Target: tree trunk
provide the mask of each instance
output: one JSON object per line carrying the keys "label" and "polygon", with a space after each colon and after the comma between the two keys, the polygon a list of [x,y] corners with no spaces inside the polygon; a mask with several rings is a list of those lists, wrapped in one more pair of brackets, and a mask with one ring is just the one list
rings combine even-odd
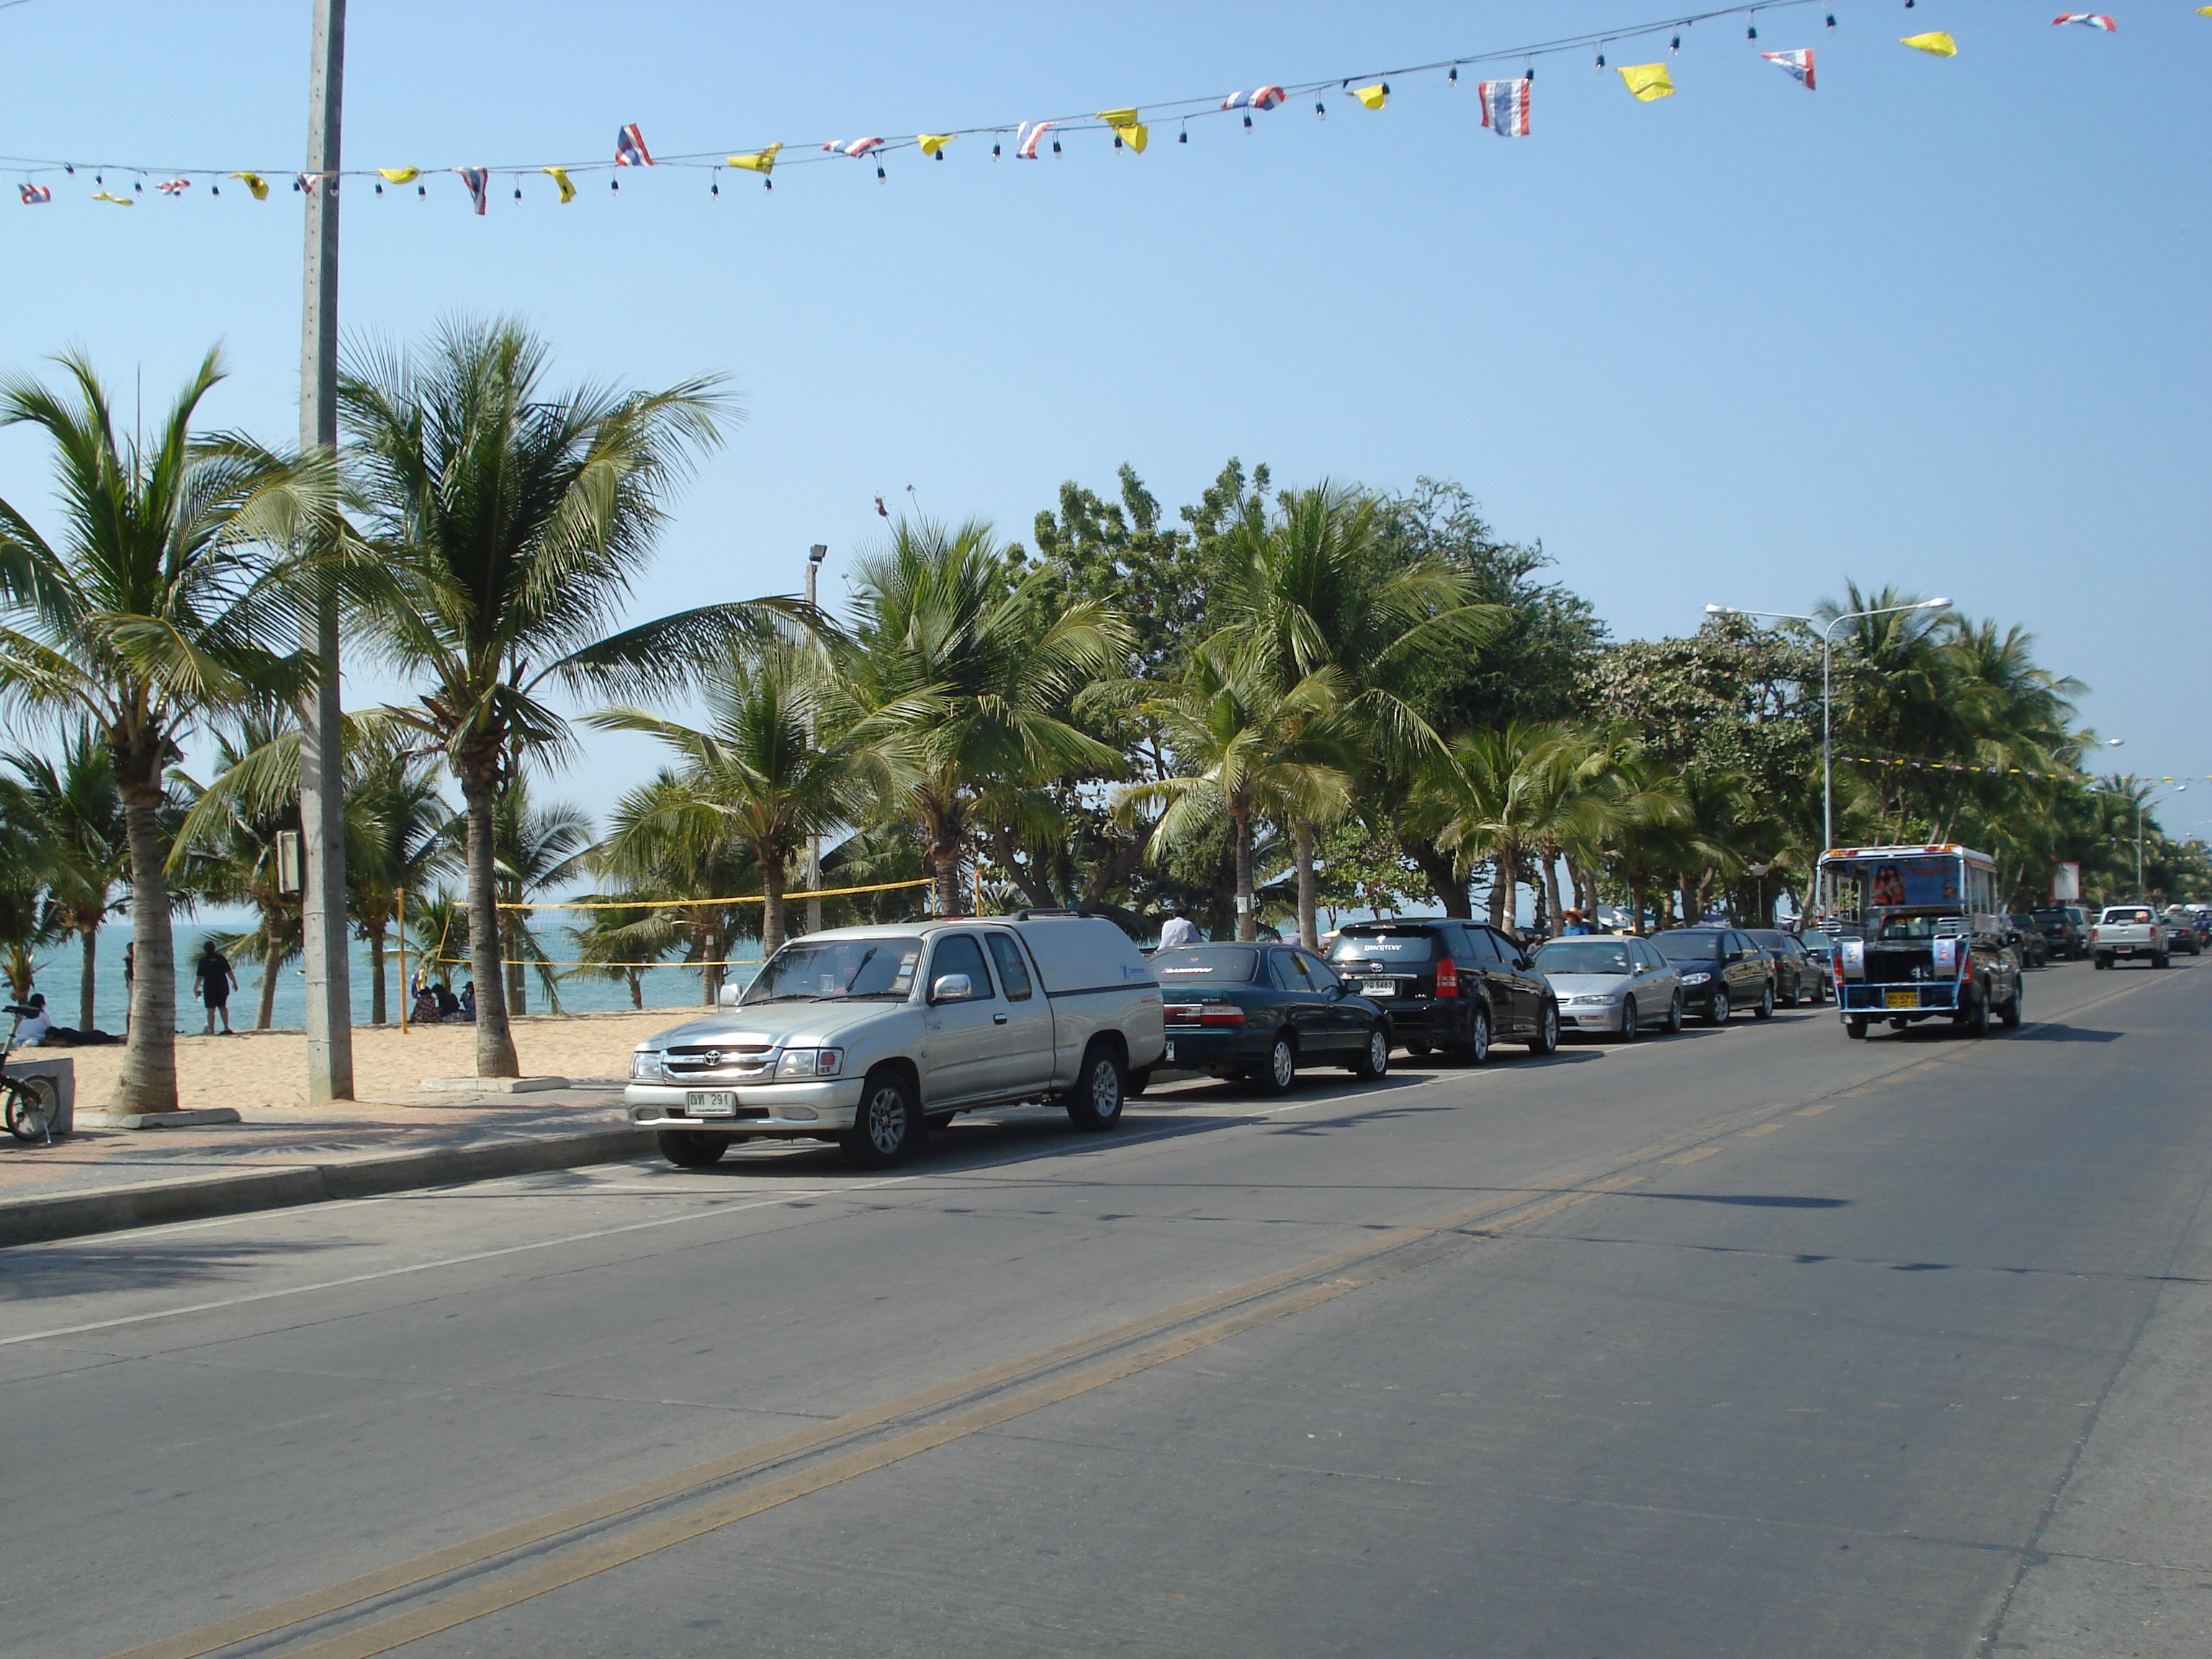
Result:
{"label": "tree trunk", "polygon": [[1547,912],[1542,933],[1546,938],[1557,937],[1563,925],[1558,872],[1559,855],[1554,852],[1547,851],[1542,856],[1543,890]]}
{"label": "tree trunk", "polygon": [[372,962],[372,1025],[382,1025],[387,1024],[387,976],[385,939],[386,924],[380,920],[370,925],[368,935]]}
{"label": "tree trunk", "polygon": [[[143,780],[118,778],[123,787],[132,890],[131,912],[136,965],[127,1040],[118,1077],[117,1106],[125,1112],[141,1113],[174,1111],[178,1103],[174,1050],[177,980],[158,811],[161,801],[158,755],[144,762]],[[138,755],[117,755],[118,775],[140,770]]]}
{"label": "tree trunk", "polygon": [[641,973],[632,969],[626,975],[633,1011],[642,1011],[644,1006],[641,991]]}
{"label": "tree trunk", "polygon": [[756,846],[754,850],[761,869],[763,897],[761,953],[764,962],[780,949],[785,937],[784,860],[767,846]]}
{"label": "tree trunk", "polygon": [[1002,824],[994,826],[989,832],[993,848],[1000,866],[1006,870],[1030,904],[1040,908],[1060,908],[1061,901],[1029,864],[1018,856],[1018,846],[1011,832]]}
{"label": "tree trunk", "polygon": [[1517,856],[1513,849],[1503,848],[1494,855],[1495,873],[1490,899],[1491,921],[1493,926],[1510,930],[1513,921],[1513,899],[1516,880]]}
{"label": "tree trunk", "polygon": [[462,777],[466,827],[465,857],[471,969],[477,988],[476,1038],[477,1076],[513,1077],[520,1075],[511,1031],[506,978],[501,964],[502,934],[499,923],[494,821],[498,787],[495,776],[487,775]]}
{"label": "tree trunk", "polygon": [[925,808],[923,823],[934,879],[934,906],[939,916],[950,917],[964,914],[960,890],[958,863],[962,828],[953,807],[933,805]]}
{"label": "tree trunk", "polygon": [[80,918],[80,934],[82,954],[79,1030],[89,1031],[96,1028],[96,953],[98,921],[94,921],[87,924]]}
{"label": "tree trunk", "polygon": [[[514,937],[508,938],[509,928],[503,925],[501,934],[507,977],[507,1002],[510,1016],[519,1017],[527,1013],[527,995],[526,973],[520,937],[523,912],[514,911],[503,914],[513,918],[512,927]],[[520,899],[519,892],[509,896]]]}
{"label": "tree trunk", "polygon": [[1297,922],[1300,942],[1308,949],[1318,951],[1317,897],[1314,853],[1317,827],[1310,820],[1300,817],[1294,825],[1297,870]]}
{"label": "tree trunk", "polygon": [[270,1030],[273,1021],[273,1006],[283,952],[281,938],[276,930],[277,915],[272,912],[264,917],[264,946],[259,988],[255,1030]]}
{"label": "tree trunk", "polygon": [[1255,942],[1258,938],[1254,884],[1249,809],[1232,812],[1232,831],[1236,905],[1236,937],[1239,942]]}
{"label": "tree trunk", "polygon": [[1427,842],[1402,837],[1399,843],[1401,851],[1419,866],[1430,883],[1432,893],[1447,917],[1471,921],[1474,912],[1468,882],[1464,877],[1455,859]]}

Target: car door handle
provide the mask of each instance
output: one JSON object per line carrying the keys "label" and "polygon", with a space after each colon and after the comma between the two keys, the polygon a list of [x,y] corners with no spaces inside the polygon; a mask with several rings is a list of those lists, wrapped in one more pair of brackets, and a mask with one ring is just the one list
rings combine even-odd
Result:
{"label": "car door handle", "polygon": [[993,1021],[994,1024],[1003,1025],[1008,1023],[1009,1016],[1004,1012],[999,1012],[993,1015]]}

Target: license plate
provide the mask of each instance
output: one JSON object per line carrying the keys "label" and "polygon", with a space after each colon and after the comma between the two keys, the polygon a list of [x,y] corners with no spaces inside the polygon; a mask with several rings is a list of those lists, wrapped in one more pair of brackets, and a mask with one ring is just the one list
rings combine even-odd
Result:
{"label": "license plate", "polygon": [[1886,994],[1884,1006],[1890,1008],[1917,1008],[1919,1004],[1918,994],[1914,991],[1892,990]]}
{"label": "license plate", "polygon": [[1171,1040],[1165,1042],[1164,1053],[1164,1060],[1167,1062],[1172,1063],[1176,1058],[1175,1043]]}
{"label": "license plate", "polygon": [[734,1091],[694,1091],[686,1093],[686,1114],[700,1116],[733,1116],[737,1108],[737,1097]]}
{"label": "license plate", "polygon": [[2133,946],[2130,945],[2120,945],[2115,947],[2117,954],[2132,954]]}
{"label": "license plate", "polygon": [[1382,980],[1368,980],[1361,982],[1361,994],[1370,997],[1393,997],[1396,991],[1395,981]]}

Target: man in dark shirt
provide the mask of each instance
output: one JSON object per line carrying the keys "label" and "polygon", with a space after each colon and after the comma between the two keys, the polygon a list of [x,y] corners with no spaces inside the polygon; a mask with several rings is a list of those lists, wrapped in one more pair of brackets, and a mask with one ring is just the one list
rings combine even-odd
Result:
{"label": "man in dark shirt", "polygon": [[195,965],[194,985],[203,1001],[207,1014],[206,1034],[215,1035],[216,1018],[221,1017],[223,1035],[233,1034],[228,1014],[228,998],[237,980],[231,964],[211,938],[204,943],[202,952]]}

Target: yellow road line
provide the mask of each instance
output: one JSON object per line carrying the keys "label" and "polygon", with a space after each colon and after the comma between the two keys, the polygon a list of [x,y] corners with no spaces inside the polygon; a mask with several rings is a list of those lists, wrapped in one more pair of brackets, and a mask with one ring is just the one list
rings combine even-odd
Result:
{"label": "yellow road line", "polygon": [[1741,1138],[1753,1138],[1774,1133],[1788,1126],[1779,1121],[1769,1121],[1741,1132]]}
{"label": "yellow road line", "polygon": [[1687,1164],[1711,1156],[1717,1155],[1721,1148],[1709,1146],[1661,1160],[1665,1164],[1674,1165]]}
{"label": "yellow road line", "polygon": [[[1832,1109],[1843,1103],[1842,1098],[1838,1098],[1808,1108],[1796,1110],[1793,1115],[1801,1117],[1813,1117]],[[1854,1090],[1853,1093],[1860,1092]]]}

